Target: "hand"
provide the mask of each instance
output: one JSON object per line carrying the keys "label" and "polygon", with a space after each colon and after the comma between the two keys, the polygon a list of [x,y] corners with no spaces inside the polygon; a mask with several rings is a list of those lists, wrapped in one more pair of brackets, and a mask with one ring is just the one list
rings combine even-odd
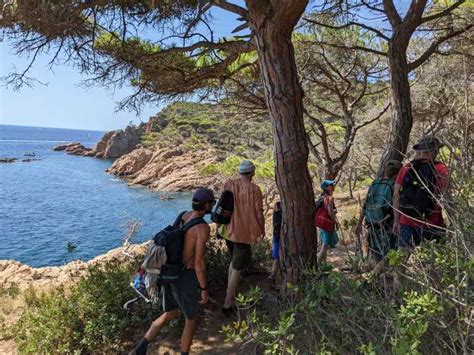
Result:
{"label": "hand", "polygon": [[264,239],[264,235],[262,235],[258,237],[256,241],[258,242],[256,243],[259,243],[263,241]]}
{"label": "hand", "polygon": [[397,236],[401,235],[400,234],[400,223],[394,223],[393,227],[392,228],[392,233]]}
{"label": "hand", "polygon": [[199,302],[200,305],[202,305],[206,304],[209,300],[209,295],[208,290],[201,290],[200,294],[201,298],[201,300]]}

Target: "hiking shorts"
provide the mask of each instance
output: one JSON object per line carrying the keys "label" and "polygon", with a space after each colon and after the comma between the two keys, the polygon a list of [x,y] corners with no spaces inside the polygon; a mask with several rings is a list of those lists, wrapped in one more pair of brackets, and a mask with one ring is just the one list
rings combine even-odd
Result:
{"label": "hiking shorts", "polygon": [[324,246],[331,248],[335,248],[336,245],[339,239],[337,232],[337,231],[333,230],[335,231],[330,232],[326,230],[319,228],[321,241]]}
{"label": "hiking shorts", "polygon": [[177,280],[172,284],[162,286],[163,295],[162,302],[164,312],[169,312],[175,310],[180,309],[184,315],[185,319],[191,320],[196,318],[199,312],[200,292],[198,288],[198,280],[195,271],[191,269],[185,269]]}
{"label": "hiking shorts", "polygon": [[389,251],[396,248],[396,242],[394,237],[391,231],[391,226],[387,224],[386,225],[374,224],[368,224],[366,226],[368,235],[368,239],[369,249],[371,254],[374,261],[378,262],[382,261]]}
{"label": "hiking shorts", "polygon": [[280,250],[279,252],[280,246],[280,238],[278,237],[273,236],[272,243],[272,259],[275,260],[279,260],[279,256]]}
{"label": "hiking shorts", "polygon": [[417,226],[412,226],[401,224],[400,227],[400,235],[398,241],[398,246],[404,248],[413,248],[420,245],[422,240],[434,241],[439,242],[443,240],[444,233],[442,230],[438,230],[434,228],[425,228]]}
{"label": "hiking shorts", "polygon": [[226,243],[228,248],[228,252],[232,260],[232,269],[240,271],[246,269],[250,265],[252,253],[250,244],[234,242],[226,239]]}

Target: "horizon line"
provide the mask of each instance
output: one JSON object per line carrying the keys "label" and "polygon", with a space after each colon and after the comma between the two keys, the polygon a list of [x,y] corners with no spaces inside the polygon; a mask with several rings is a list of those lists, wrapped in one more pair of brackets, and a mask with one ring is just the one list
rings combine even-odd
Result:
{"label": "horizon line", "polygon": [[[104,133],[102,132],[113,131],[111,130],[101,130],[93,129],[73,128],[58,127],[38,126],[23,125],[15,124],[8,124],[0,123],[0,126],[4,126],[23,127],[33,128],[48,129],[53,129],[72,130],[80,131],[93,132],[99,132]],[[119,129],[114,129],[117,130]]]}

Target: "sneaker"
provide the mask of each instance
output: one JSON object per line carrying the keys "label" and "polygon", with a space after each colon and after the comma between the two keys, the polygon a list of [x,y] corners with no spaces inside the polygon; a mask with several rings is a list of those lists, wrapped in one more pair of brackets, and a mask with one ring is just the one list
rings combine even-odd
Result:
{"label": "sneaker", "polygon": [[222,307],[222,312],[225,317],[229,317],[237,314],[237,310],[235,306],[231,306],[227,308],[226,307]]}

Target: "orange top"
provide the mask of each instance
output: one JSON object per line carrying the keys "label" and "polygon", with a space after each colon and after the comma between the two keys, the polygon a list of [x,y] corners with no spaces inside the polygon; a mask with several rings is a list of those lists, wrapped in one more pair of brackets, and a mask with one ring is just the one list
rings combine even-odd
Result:
{"label": "orange top", "polygon": [[265,226],[263,212],[263,198],[261,190],[257,185],[242,178],[238,178],[227,181],[224,186],[224,190],[232,191],[234,200],[234,208],[231,220],[227,227],[228,240],[239,243],[251,244],[256,242],[258,238],[264,236],[265,232]]}

